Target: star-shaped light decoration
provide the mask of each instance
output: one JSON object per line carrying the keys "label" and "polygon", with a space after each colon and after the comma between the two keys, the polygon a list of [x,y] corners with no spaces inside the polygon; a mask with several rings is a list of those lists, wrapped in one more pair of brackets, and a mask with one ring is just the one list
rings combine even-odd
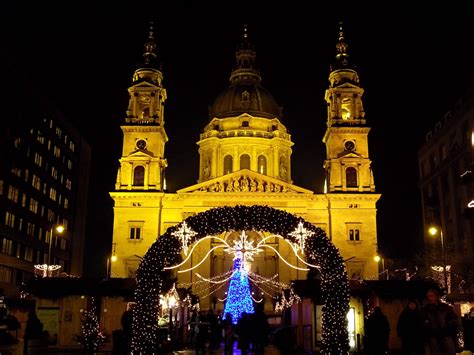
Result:
{"label": "star-shaped light decoration", "polygon": [[185,254],[187,256],[189,243],[191,238],[195,236],[198,233],[194,231],[186,224],[186,221],[184,221],[179,228],[175,231],[171,233],[174,237],[175,236],[180,239],[180,240],[182,244],[182,248]]}
{"label": "star-shaped light decoration", "polygon": [[249,241],[245,231],[242,232],[238,240],[233,240],[234,246],[228,246],[225,251],[230,254],[234,254],[234,259],[232,260],[241,259],[242,261],[242,265],[249,261],[253,261],[253,256],[263,250],[259,248],[254,245],[254,241]]}
{"label": "star-shaped light decoration", "polygon": [[294,231],[288,234],[289,235],[293,237],[297,240],[297,243],[295,243],[295,247],[296,251],[301,251],[302,253],[305,247],[306,238],[307,238],[315,234],[316,233],[310,230],[309,230],[304,227],[303,222],[300,221]]}

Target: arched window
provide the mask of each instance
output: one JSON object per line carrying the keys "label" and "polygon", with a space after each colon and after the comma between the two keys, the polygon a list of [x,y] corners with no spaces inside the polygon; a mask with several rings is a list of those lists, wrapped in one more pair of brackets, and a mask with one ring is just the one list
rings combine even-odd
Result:
{"label": "arched window", "polygon": [[150,118],[150,111],[149,107],[145,108],[144,108],[142,112],[141,118],[145,119],[146,118]]}
{"label": "arched window", "polygon": [[267,173],[267,160],[265,156],[264,155],[260,155],[258,158],[258,173],[266,175]]}
{"label": "arched window", "polygon": [[244,154],[240,156],[240,169],[250,169],[250,156],[246,154]]}
{"label": "arched window", "polygon": [[224,158],[224,174],[227,174],[232,173],[233,169],[233,159],[231,155],[226,155]]}
{"label": "arched window", "polygon": [[346,170],[346,186],[349,187],[358,187],[357,175],[357,171],[356,169],[352,167],[348,167]]}
{"label": "arched window", "polygon": [[134,172],[133,185],[138,186],[143,186],[144,184],[145,168],[142,166],[137,166],[136,168],[135,166]]}

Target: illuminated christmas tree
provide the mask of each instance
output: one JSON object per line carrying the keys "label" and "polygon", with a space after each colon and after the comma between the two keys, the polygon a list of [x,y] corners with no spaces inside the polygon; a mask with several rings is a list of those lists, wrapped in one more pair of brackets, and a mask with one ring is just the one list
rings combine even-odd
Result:
{"label": "illuminated christmas tree", "polygon": [[97,318],[95,302],[94,298],[91,298],[89,308],[84,313],[82,321],[81,333],[73,338],[81,345],[88,354],[92,354],[100,349],[103,344],[107,341],[107,336],[100,330],[98,318]]}
{"label": "illuminated christmas tree", "polygon": [[233,324],[237,324],[243,313],[254,313],[254,309],[250,291],[248,276],[241,258],[235,258],[233,268],[234,272],[229,285],[224,312],[224,318],[228,313],[231,317]]}

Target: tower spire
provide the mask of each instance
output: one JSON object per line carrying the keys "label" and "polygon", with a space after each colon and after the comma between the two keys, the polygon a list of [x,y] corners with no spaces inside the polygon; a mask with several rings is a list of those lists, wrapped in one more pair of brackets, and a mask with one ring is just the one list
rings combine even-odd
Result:
{"label": "tower spire", "polygon": [[144,46],[143,61],[143,65],[149,67],[157,67],[156,41],[154,36],[155,34],[155,22],[150,20],[149,24],[147,41],[146,41]]}
{"label": "tower spire", "polygon": [[336,44],[336,49],[337,51],[334,64],[331,69],[334,70],[346,68],[350,68],[348,49],[348,45],[345,37],[343,23],[341,20],[338,25],[339,25],[338,32],[338,40]]}

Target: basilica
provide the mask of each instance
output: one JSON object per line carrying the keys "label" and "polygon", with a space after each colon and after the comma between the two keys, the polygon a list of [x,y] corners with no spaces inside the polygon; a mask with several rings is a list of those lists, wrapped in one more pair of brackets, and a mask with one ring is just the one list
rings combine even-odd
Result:
{"label": "basilica", "polygon": [[[157,51],[153,28],[150,29],[141,64],[134,72],[129,92],[128,110],[121,124],[123,135],[123,147],[115,188],[110,194],[114,201],[113,251],[116,261],[111,264],[111,277],[133,278],[141,259],[154,241],[170,227],[179,223],[188,217],[215,207],[242,205],[266,205],[301,217],[323,230],[339,250],[345,262],[349,278],[358,279],[377,279],[379,265],[374,260],[377,250],[376,204],[380,197],[376,192],[368,146],[369,128],[363,105],[363,89],[348,52],[348,45],[341,26],[336,46],[336,53],[329,75],[328,86],[324,98],[327,104],[327,117],[314,117],[327,120],[327,130],[320,135],[326,146],[326,156],[322,168],[308,163],[307,170],[324,169],[326,178],[324,193],[317,193],[299,186],[292,179],[291,163],[293,142],[285,123],[281,108],[269,91],[262,86],[262,76],[256,64],[256,52],[245,29],[235,55],[235,61],[229,77],[229,85],[216,98],[209,110],[209,119],[197,142],[200,157],[199,178],[195,185],[184,187],[174,192],[166,192],[165,170],[172,161],[167,162],[165,148],[168,139],[165,122],[165,105],[167,97],[163,73],[157,58]],[[302,265],[300,261],[280,239],[275,238],[269,242],[274,247],[255,256],[251,266],[253,271],[265,277],[277,277],[280,282],[306,278],[306,272],[290,267],[280,259],[275,251],[295,265]],[[214,240],[208,239],[196,247],[188,262],[191,267],[200,263],[193,271],[179,274],[179,282],[191,284],[196,281],[196,274],[211,277],[232,269],[232,257],[221,250],[212,251],[207,259],[202,258],[213,248]],[[256,241],[263,236],[260,232],[247,231],[249,238]],[[240,231],[236,231],[219,237],[231,241]],[[212,301],[203,299],[201,307],[206,309]],[[293,117],[293,121],[306,118]]]}

